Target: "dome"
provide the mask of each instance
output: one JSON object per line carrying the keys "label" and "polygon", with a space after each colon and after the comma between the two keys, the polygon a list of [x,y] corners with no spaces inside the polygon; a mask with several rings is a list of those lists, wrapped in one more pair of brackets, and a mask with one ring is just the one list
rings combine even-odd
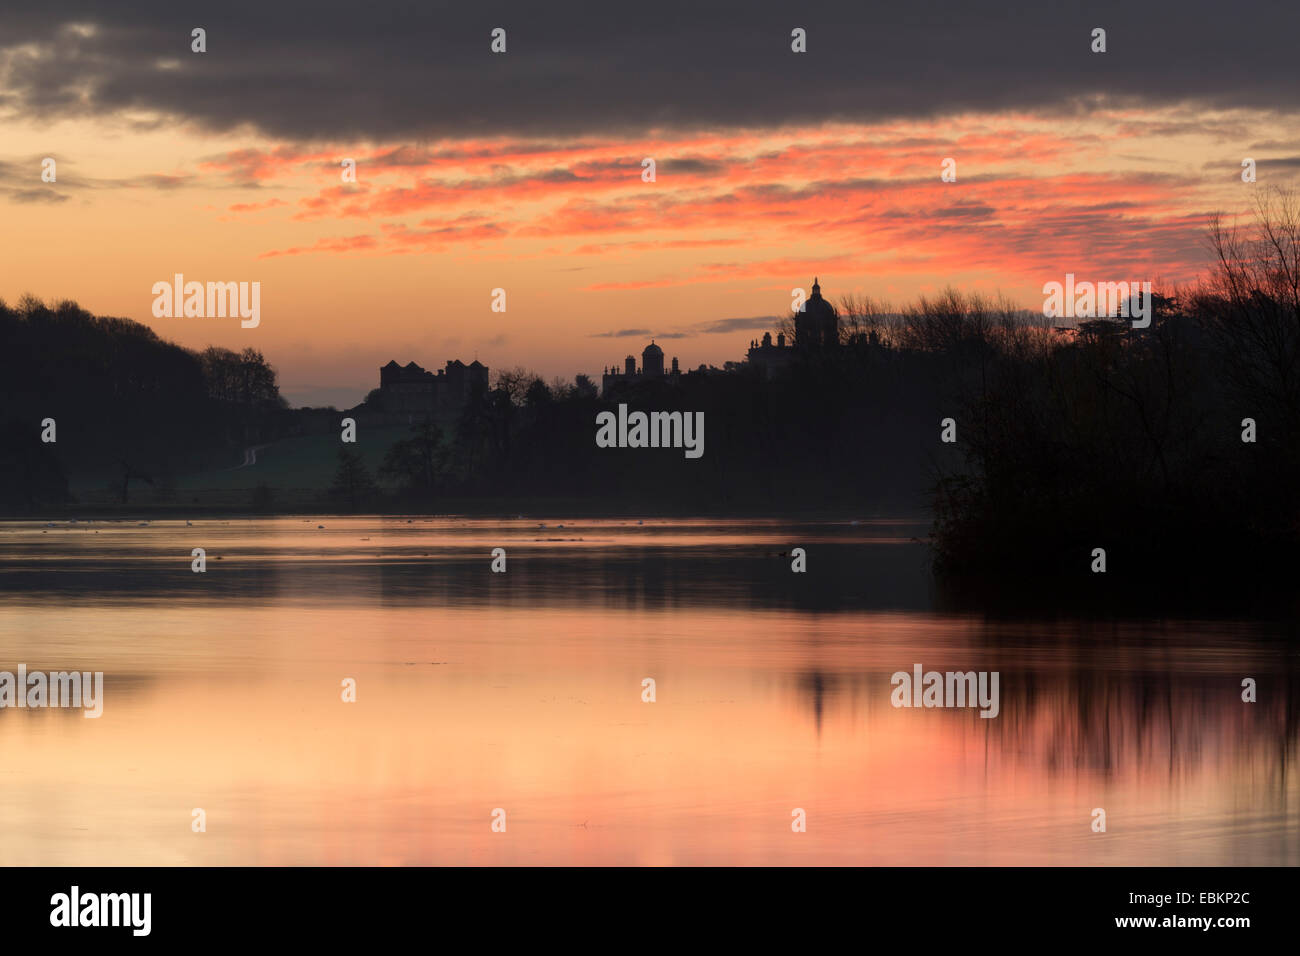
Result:
{"label": "dome", "polygon": [[811,289],[811,294],[808,298],[806,303],[809,311],[815,310],[820,311],[830,308],[830,303],[825,300],[821,294],[821,287],[816,277]]}
{"label": "dome", "polygon": [[838,316],[834,306],[821,295],[821,288],[818,280],[815,276],[810,295],[794,317],[795,331],[795,345],[803,347],[831,347],[838,344]]}
{"label": "dome", "polygon": [[832,304],[821,296],[821,288],[816,277],[811,290],[811,294],[805,302],[803,311],[806,315],[821,321],[827,321],[836,314]]}
{"label": "dome", "polygon": [[643,351],[642,358],[643,374],[650,377],[658,377],[664,375],[664,354],[662,349],[652,341]]}

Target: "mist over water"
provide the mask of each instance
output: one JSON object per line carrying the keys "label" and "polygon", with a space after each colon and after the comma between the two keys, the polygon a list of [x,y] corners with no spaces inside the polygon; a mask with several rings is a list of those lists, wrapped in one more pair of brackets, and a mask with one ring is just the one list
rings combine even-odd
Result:
{"label": "mist over water", "polygon": [[[0,522],[0,669],[104,671],[104,716],[86,721],[76,709],[1,709],[0,864],[1076,864],[1294,864],[1300,861],[1300,789],[1295,775],[1300,677],[1293,627],[1261,621],[991,616],[947,612],[928,575],[924,519],[831,522],[535,517],[514,520],[323,516],[150,522]],[[931,671],[1000,671],[1000,712],[892,707],[890,675],[918,664]],[[506,809],[509,836],[490,832],[492,809]],[[807,550],[808,573],[791,573],[792,547]],[[507,573],[490,573],[492,548],[507,550]],[[1241,702],[1242,678],[1258,681],[1258,703]],[[807,833],[791,833],[792,809],[807,811]],[[206,549],[207,572],[190,571],[193,547]],[[1106,809],[1107,833],[1091,832],[1092,809]],[[340,701],[343,679],[357,680],[357,703]],[[191,832],[192,809],[206,810],[207,832]],[[645,677],[656,680],[656,702],[641,702]]]}

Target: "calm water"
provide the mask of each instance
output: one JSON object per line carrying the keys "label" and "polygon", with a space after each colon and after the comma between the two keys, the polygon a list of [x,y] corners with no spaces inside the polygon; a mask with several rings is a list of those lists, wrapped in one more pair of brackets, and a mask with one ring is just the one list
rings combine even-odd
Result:
{"label": "calm water", "polygon": [[[326,517],[182,522],[0,523],[0,670],[103,670],[105,713],[95,721],[74,710],[0,710],[0,864],[806,864],[1300,864],[1300,789],[1296,777],[1299,676],[1295,635],[1274,624],[1189,620],[996,620],[937,611],[925,570],[924,525],[905,521],[801,524],[666,520],[496,520]],[[966,709],[894,709],[889,675],[919,663],[927,670],[999,670],[1001,714],[993,720]],[[791,574],[789,548],[807,549],[808,573]],[[507,549],[508,572],[490,574],[491,549]],[[191,573],[191,547],[207,549],[208,572]],[[1241,678],[1258,680],[1258,703],[1241,702]],[[807,811],[807,833],[791,832],[791,809]],[[1107,833],[1091,832],[1092,809],[1107,811]],[[341,702],[343,679],[357,680],[357,703]],[[192,809],[206,810],[207,832],[191,832]],[[493,808],[506,810],[507,832],[491,832]],[[656,680],[657,702],[641,702],[645,677]]]}

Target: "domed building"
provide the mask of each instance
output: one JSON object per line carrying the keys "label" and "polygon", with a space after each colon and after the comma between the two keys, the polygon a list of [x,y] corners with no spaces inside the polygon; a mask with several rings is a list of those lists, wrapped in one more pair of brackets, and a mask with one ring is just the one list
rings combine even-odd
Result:
{"label": "domed building", "polygon": [[802,353],[834,348],[839,345],[838,315],[833,305],[822,297],[818,279],[814,278],[811,294],[805,301],[803,309],[794,314],[794,338],[788,344],[784,333],[779,333],[774,343],[771,333],[765,333],[761,341],[751,341],[747,356],[747,364],[758,371],[766,378],[770,379],[786,372]]}
{"label": "domed building", "polygon": [[798,348],[809,349],[833,348],[839,344],[838,315],[833,305],[822,297],[818,280],[815,276],[810,296],[806,300],[803,309],[796,313],[794,321],[795,327],[794,345]]}
{"label": "domed building", "polygon": [[662,349],[655,344],[653,340],[642,352],[642,374],[648,377],[652,376],[657,377],[664,375],[664,354]]}
{"label": "domed building", "polygon": [[676,380],[680,375],[677,357],[672,359],[671,371],[665,371],[663,350],[653,341],[642,351],[641,368],[637,368],[635,356],[630,355],[625,358],[621,373],[617,364],[605,369],[602,379],[602,394],[607,394],[614,388],[654,379]]}

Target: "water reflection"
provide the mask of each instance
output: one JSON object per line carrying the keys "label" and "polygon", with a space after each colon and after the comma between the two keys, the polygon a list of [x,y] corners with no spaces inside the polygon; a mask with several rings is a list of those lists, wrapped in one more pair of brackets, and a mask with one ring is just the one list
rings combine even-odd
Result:
{"label": "water reflection", "polygon": [[[0,523],[0,668],[105,670],[105,716],[92,721],[60,711],[0,710],[2,863],[1041,863],[1294,864],[1299,858],[1295,633],[1264,621],[1008,619],[933,611],[917,523],[825,523],[327,518],[133,525]],[[928,670],[999,670],[1000,716],[982,720],[974,709],[893,709],[889,675],[918,663]],[[790,573],[788,549],[807,548],[809,573]],[[508,573],[489,573],[492,547],[508,549]],[[208,549],[208,573],[190,572],[192,546]],[[792,808],[808,810],[808,833],[790,832]],[[1092,808],[1107,809],[1108,833],[1090,832]],[[492,834],[488,814],[506,808],[508,833]],[[357,680],[357,704],[340,702],[342,678]],[[208,832],[190,831],[192,808],[207,810]],[[1241,702],[1244,677],[1257,680],[1257,703]],[[642,703],[642,678],[656,679],[657,702]]]}

